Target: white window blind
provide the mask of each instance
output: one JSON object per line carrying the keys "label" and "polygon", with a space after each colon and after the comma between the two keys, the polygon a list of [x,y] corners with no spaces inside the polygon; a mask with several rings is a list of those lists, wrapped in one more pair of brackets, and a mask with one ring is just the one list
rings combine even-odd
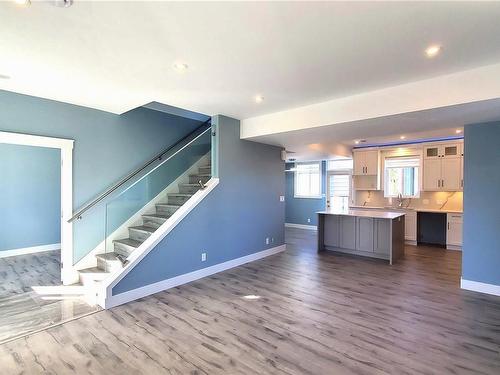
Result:
{"label": "white window blind", "polygon": [[420,158],[416,157],[394,157],[394,158],[385,158],[385,176],[384,193],[385,197],[396,197],[400,195],[411,198],[419,196],[419,174]]}
{"label": "white window blind", "polygon": [[350,175],[344,175],[338,174],[340,175],[330,175],[330,195],[340,197],[349,197],[350,193]]}
{"label": "white window blind", "polygon": [[302,163],[296,164],[295,169],[295,189],[294,194],[296,197],[313,198],[317,198],[321,196],[321,183],[320,162],[314,162],[312,163]]}

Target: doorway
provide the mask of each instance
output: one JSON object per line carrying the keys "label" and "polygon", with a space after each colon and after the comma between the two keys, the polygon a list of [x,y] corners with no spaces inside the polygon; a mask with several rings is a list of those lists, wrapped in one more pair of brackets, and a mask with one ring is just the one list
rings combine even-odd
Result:
{"label": "doorway", "polygon": [[352,159],[344,158],[327,161],[327,170],[326,181],[327,189],[326,210],[347,210],[351,203],[353,194],[352,193],[352,179],[353,163]]}

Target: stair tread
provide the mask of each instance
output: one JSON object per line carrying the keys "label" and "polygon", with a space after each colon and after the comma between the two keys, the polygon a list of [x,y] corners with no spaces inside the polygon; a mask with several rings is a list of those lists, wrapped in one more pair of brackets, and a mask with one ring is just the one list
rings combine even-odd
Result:
{"label": "stair tread", "polygon": [[172,207],[176,207],[178,208],[182,206],[182,205],[173,204],[169,203],[157,203],[156,206],[161,206]]}
{"label": "stair tread", "polygon": [[142,243],[142,242],[128,238],[124,238],[126,239],[121,239],[113,240],[113,242],[118,243],[119,243],[134,247],[139,247]]}
{"label": "stair tread", "polygon": [[82,269],[77,272],[84,273],[99,273],[101,274],[106,273],[110,273],[102,269],[96,267],[92,267],[90,268]]}
{"label": "stair tread", "polygon": [[184,193],[168,193],[167,196],[179,196],[186,197],[190,197],[194,194]]}
{"label": "stair tread", "polygon": [[197,183],[182,183],[178,185],[182,186],[198,187],[201,186]]}
{"label": "stair tread", "polygon": [[129,227],[129,229],[133,229],[141,231],[144,231],[149,233],[153,233],[157,230],[155,228],[143,225],[139,226],[135,226]]}
{"label": "stair tread", "polygon": [[118,253],[114,252],[107,252],[109,253],[97,254],[96,257],[101,259],[104,260],[119,260],[118,255]]}
{"label": "stair tread", "polygon": [[211,177],[211,176],[210,172],[209,174],[197,173],[199,174],[193,174],[189,175],[192,176],[195,177],[193,176],[206,177]]}
{"label": "stair tread", "polygon": [[165,215],[159,214],[155,213],[157,214],[145,214],[141,216],[145,217],[162,218],[167,219],[171,217],[171,215]]}

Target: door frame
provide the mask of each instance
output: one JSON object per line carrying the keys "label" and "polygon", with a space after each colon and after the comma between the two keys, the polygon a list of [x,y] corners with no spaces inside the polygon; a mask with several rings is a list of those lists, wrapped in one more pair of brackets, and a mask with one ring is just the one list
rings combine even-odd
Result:
{"label": "door frame", "polygon": [[0,131],[0,143],[40,147],[60,149],[61,161],[61,280],[65,286],[71,284],[78,282],[78,274],[73,266],[73,224],[68,222],[72,215],[73,207],[73,175],[72,164],[74,141],[75,140],[10,132],[6,132]]}

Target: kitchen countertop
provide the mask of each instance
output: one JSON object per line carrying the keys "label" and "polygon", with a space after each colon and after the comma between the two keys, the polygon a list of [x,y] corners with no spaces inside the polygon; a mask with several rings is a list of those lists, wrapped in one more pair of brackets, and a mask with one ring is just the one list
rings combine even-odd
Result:
{"label": "kitchen countertop", "polygon": [[366,209],[370,210],[372,209],[381,210],[385,210],[392,211],[390,210],[399,211],[409,211],[424,212],[447,213],[463,214],[463,211],[459,210],[440,209],[424,208],[418,208],[410,207],[406,208],[392,207],[370,206],[365,206],[353,205],[355,206],[350,206],[350,208],[357,209]]}
{"label": "kitchen countertop", "polygon": [[393,219],[406,215],[402,212],[396,212],[389,210],[384,211],[380,210],[372,210],[351,209],[347,210],[334,210],[320,211],[316,214],[325,215],[339,215],[344,216],[365,217],[374,218],[389,219]]}

